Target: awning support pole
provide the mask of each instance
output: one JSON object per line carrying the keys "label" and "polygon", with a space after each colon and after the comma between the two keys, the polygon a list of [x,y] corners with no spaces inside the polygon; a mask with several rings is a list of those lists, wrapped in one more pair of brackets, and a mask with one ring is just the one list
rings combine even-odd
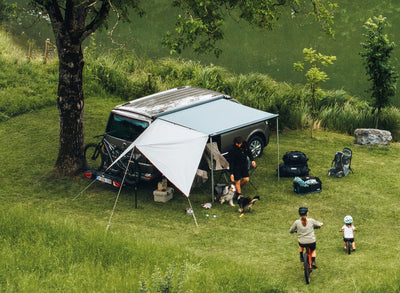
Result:
{"label": "awning support pole", "polygon": [[276,121],[276,125],[277,141],[277,166],[278,178],[278,182],[280,178],[279,163],[279,125],[278,127],[279,123],[279,118],[277,115]]}
{"label": "awning support pole", "polygon": [[214,202],[214,196],[215,198],[214,191],[214,175],[213,168],[214,170],[213,159],[213,152],[212,147],[213,149],[213,143],[211,135],[210,138],[210,152],[211,156],[210,154],[211,162],[211,183],[212,187],[211,185],[212,191],[212,202]]}

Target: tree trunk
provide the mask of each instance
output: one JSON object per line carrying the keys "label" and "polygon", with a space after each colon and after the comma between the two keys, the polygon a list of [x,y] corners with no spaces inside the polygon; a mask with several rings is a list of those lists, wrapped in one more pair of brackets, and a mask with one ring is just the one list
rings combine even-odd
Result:
{"label": "tree trunk", "polygon": [[83,170],[85,163],[83,154],[84,144],[84,125],[83,114],[84,104],[82,75],[84,66],[84,60],[80,41],[65,36],[58,42],[59,70],[58,103],[59,114],[60,132],[59,151],[57,160],[55,166],[55,171],[58,176],[72,176],[77,174]]}
{"label": "tree trunk", "polygon": [[[83,85],[82,79],[84,66],[84,59],[81,45],[85,38],[94,32],[104,21],[108,16],[109,10],[111,6],[110,1],[103,0],[99,1],[78,1],[74,0],[56,1],[50,1],[34,0],[39,6],[43,6],[48,12],[55,37],[59,62],[59,79],[57,103],[59,112],[60,134],[58,158],[57,158],[54,170],[58,176],[72,176],[76,175],[85,169],[86,165],[84,158],[84,127],[83,112],[84,108]],[[94,16],[89,23],[86,23],[86,19],[90,11],[94,12]],[[99,10],[95,7],[97,2],[101,6]]]}

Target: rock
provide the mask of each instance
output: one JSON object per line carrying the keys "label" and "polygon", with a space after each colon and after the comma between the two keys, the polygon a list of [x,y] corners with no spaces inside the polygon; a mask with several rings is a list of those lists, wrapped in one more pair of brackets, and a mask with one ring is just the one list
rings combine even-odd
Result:
{"label": "rock", "polygon": [[375,129],[370,128],[366,128],[364,129],[356,129],[354,133],[355,137],[355,142],[356,144],[365,145],[387,145],[392,139],[391,133],[390,131]]}

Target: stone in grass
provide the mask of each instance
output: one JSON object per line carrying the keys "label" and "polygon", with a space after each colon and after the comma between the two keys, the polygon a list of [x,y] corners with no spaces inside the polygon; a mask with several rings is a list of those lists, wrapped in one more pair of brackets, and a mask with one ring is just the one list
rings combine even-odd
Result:
{"label": "stone in grass", "polygon": [[369,128],[365,128],[363,129],[356,129],[354,133],[355,137],[355,142],[356,144],[365,145],[387,145],[392,139],[391,132],[389,131],[377,129]]}

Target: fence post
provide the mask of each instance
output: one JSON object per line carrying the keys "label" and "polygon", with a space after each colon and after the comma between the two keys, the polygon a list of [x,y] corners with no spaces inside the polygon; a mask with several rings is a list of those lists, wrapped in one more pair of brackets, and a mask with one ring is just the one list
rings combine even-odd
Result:
{"label": "fence post", "polygon": [[50,39],[48,37],[45,42],[45,46],[44,59],[44,64],[47,64],[48,60],[49,52],[50,43]]}
{"label": "fence post", "polygon": [[28,40],[28,62],[30,63],[32,61],[33,53],[34,40]]}

